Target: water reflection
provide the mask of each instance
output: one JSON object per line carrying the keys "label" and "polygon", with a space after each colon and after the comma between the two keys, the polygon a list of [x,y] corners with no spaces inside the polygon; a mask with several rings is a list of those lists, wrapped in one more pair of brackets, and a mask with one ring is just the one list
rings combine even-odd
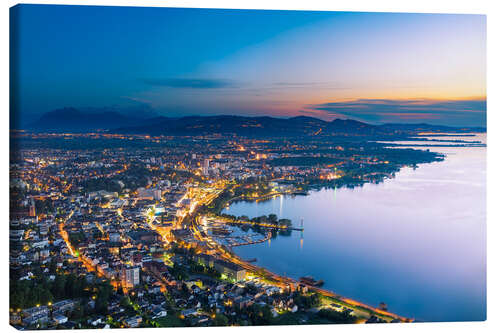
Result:
{"label": "water reflection", "polygon": [[[304,217],[305,233],[293,232],[291,236],[279,236],[272,241],[272,246],[263,244],[237,248],[235,252],[244,257],[257,257],[259,264],[277,272],[296,277],[310,275],[324,280],[326,288],[373,305],[385,301],[391,311],[429,321],[480,320],[485,319],[486,253],[485,232],[486,210],[486,147],[432,147],[428,146],[430,150],[447,154],[445,161],[421,165],[415,170],[405,167],[396,177],[381,184],[366,184],[361,188],[320,190],[307,196],[287,197],[260,203],[239,202],[231,205],[228,214],[254,216],[275,213],[281,218],[290,218],[296,226]],[[486,141],[485,134],[471,139]],[[306,237],[308,246],[302,246]]]}

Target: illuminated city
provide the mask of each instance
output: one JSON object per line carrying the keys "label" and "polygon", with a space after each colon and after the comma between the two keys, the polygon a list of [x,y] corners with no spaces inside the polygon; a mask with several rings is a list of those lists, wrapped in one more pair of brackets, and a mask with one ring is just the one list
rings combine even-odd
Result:
{"label": "illuminated city", "polygon": [[[20,100],[14,100],[10,139],[10,324],[23,329],[162,327],[375,323],[404,323],[443,319],[415,312],[406,298],[386,301],[391,295],[377,289],[379,280],[391,279],[406,280],[391,271],[390,261],[412,263],[421,249],[415,245],[415,257],[398,258],[398,243],[385,240],[399,237],[401,223],[409,223],[404,237],[422,232],[394,206],[394,221],[389,208],[352,222],[367,225],[343,237],[349,223],[336,215],[334,199],[373,192],[373,198],[356,207],[344,206],[354,218],[376,201],[385,185],[402,191],[401,200],[426,210],[428,215],[412,210],[412,217],[440,216],[440,212],[426,207],[427,201],[404,197],[419,190],[398,181],[429,166],[437,168],[461,156],[454,149],[477,153],[481,162],[485,151],[485,102],[482,76],[430,92],[395,89],[374,84],[370,93],[365,91],[363,80],[356,77],[342,79],[357,87],[354,93],[315,83],[302,85],[278,80],[292,80],[293,74],[284,70],[271,88],[263,89],[272,97],[262,97],[260,91],[217,79],[146,79],[149,68],[130,67],[142,84],[156,87],[148,92],[136,88],[137,95],[126,99],[140,105],[91,109],[63,106],[82,102],[65,89],[68,81],[62,69],[53,86],[62,101],[50,100],[43,95],[42,82],[37,92],[31,91],[25,71],[20,74]],[[325,196],[319,219],[282,206],[321,194]],[[366,22],[352,13],[319,14],[319,22],[296,25],[327,31],[344,14],[350,30],[352,22]],[[19,10],[37,18],[37,10],[59,17],[61,11],[74,16],[76,7],[27,6],[11,8],[11,17]],[[246,80],[254,80],[245,67],[266,60],[234,57],[225,65]],[[131,94],[128,86],[110,82],[109,99],[88,95],[93,104],[111,105],[116,97]],[[381,272],[370,287],[349,275],[352,262],[361,275],[376,263]],[[332,276],[343,276],[369,298],[350,294],[342,283],[336,284]],[[79,72],[83,94],[103,84]],[[322,263],[320,270],[309,271],[293,265],[294,260]],[[256,214],[251,210],[275,203],[280,205],[279,210]],[[37,23],[33,20],[22,33],[31,38]],[[462,169],[459,173],[465,188],[472,175]],[[124,17],[135,17],[130,7],[117,10]],[[178,60],[172,50],[169,60],[179,61],[178,68],[194,59]],[[270,264],[257,250],[267,252],[279,268]],[[205,72],[218,71],[219,76],[226,74],[218,63]],[[332,223],[321,225],[324,235],[315,233],[323,217]],[[96,72],[107,70],[98,63],[87,66]],[[322,70],[316,70],[317,76],[304,81],[323,80]],[[479,307],[472,320],[481,320],[484,311]],[[266,74],[252,83],[265,87]],[[342,255],[346,261],[328,261],[332,255]],[[433,85],[447,85],[424,76],[414,80],[431,80]],[[198,15],[198,11],[182,10],[178,15]],[[363,252],[374,238],[380,245]],[[95,9],[81,6],[81,10],[104,14]],[[293,252],[282,245],[293,240]],[[380,251],[379,259],[365,254]],[[207,59],[218,58],[206,50]],[[394,290],[414,288],[395,285]],[[282,15],[288,14],[266,12],[261,15]],[[30,106],[37,99],[41,108]],[[318,252],[309,252],[314,242]],[[30,110],[49,108],[36,114]],[[58,37],[70,38],[58,30]],[[475,188],[483,189],[482,179]],[[165,12],[169,18],[178,12]],[[423,288],[419,280],[414,289]],[[115,73],[117,80],[128,81]],[[275,27],[281,31],[292,27]],[[245,213],[236,213],[239,206]]]}

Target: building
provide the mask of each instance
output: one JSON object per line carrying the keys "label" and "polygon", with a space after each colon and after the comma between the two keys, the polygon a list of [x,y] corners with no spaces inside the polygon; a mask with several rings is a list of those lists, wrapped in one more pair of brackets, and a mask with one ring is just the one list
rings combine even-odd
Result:
{"label": "building", "polygon": [[35,217],[36,215],[36,209],[35,202],[33,198],[31,198],[29,210],[29,216],[31,217]]}
{"label": "building", "polygon": [[239,265],[221,260],[216,260],[214,263],[214,268],[220,273],[227,276],[228,277],[237,281],[243,280],[246,276],[246,270],[242,267]]}
{"label": "building", "polygon": [[18,229],[16,230],[10,229],[10,241],[12,242],[17,241],[21,241],[23,240],[23,236],[25,232],[25,230],[23,229]]}
{"label": "building", "polygon": [[139,284],[140,282],[140,267],[136,266],[130,267],[124,267],[122,270],[122,274],[121,281],[122,279],[122,284],[127,287],[133,287]]}
{"label": "building", "polygon": [[101,191],[89,192],[88,194],[88,198],[89,200],[93,200],[97,198],[118,198],[118,193],[116,192],[108,192],[104,190],[99,190]]}
{"label": "building", "polygon": [[157,306],[152,309],[152,319],[156,319],[158,318],[165,317],[167,314],[166,310],[162,307],[161,306]]}
{"label": "building", "polygon": [[9,322],[12,326],[13,325],[21,324],[22,323],[21,316],[20,317],[19,313],[14,313],[12,312],[10,313]]}
{"label": "building", "polygon": [[195,258],[194,258],[197,263],[207,267],[213,267],[216,259],[212,256],[205,254],[201,253],[203,254],[196,255]]}
{"label": "building", "polygon": [[204,175],[208,175],[210,164],[210,160],[208,159],[206,159],[203,161],[202,172]]}
{"label": "building", "polygon": [[65,313],[73,310],[75,304],[76,303],[72,300],[66,299],[68,300],[64,300],[54,303],[52,306],[53,313],[54,312],[61,313]]}
{"label": "building", "polygon": [[50,227],[46,224],[44,224],[39,226],[39,231],[40,235],[44,236],[48,234],[49,228]]}
{"label": "building", "polygon": [[198,314],[197,310],[193,308],[188,308],[190,309],[185,309],[181,311],[181,317],[186,317],[193,316]]}
{"label": "building", "polygon": [[58,324],[63,324],[67,322],[68,320],[68,318],[67,317],[62,315],[57,314],[53,316],[53,320],[56,324],[60,325]]}
{"label": "building", "polygon": [[250,306],[254,304],[254,300],[250,296],[247,296],[243,297],[239,297],[234,301],[234,305],[241,310],[242,309]]}
{"label": "building", "polygon": [[162,191],[160,189],[157,189],[153,190],[153,198],[158,201],[161,201],[162,197]]}
{"label": "building", "polygon": [[120,242],[120,234],[118,233],[110,233],[109,236],[109,241],[115,243]]}
{"label": "building", "polygon": [[144,188],[143,189],[142,187],[137,189],[137,193],[138,199],[147,200],[153,200],[154,198],[153,190]]}
{"label": "building", "polygon": [[128,327],[134,328],[139,326],[142,321],[142,317],[140,316],[133,316],[135,317],[127,318],[128,319],[124,320],[124,324]]}
{"label": "building", "polygon": [[38,307],[34,307],[26,309],[22,311],[23,319],[23,324],[27,326],[29,326],[34,325],[38,323],[44,323],[49,321],[49,308],[46,306],[36,306]]}

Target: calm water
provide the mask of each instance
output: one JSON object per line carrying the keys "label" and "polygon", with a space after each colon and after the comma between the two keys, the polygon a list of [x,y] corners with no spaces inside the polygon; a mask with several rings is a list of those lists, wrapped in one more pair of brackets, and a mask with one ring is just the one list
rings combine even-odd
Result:
{"label": "calm water", "polygon": [[[426,321],[457,321],[484,320],[486,316],[486,148],[434,147],[429,146],[430,150],[446,153],[446,161],[420,165],[416,170],[405,168],[393,178],[379,185],[367,184],[359,188],[314,191],[307,196],[283,197],[266,202],[254,203],[239,202],[231,205],[225,212],[236,215],[247,215],[251,217],[274,213],[281,218],[290,218],[296,226],[304,219],[305,232],[293,232],[291,237],[281,236],[267,243],[235,248],[235,252],[243,258],[258,258],[257,264],[276,272],[297,278],[306,275],[325,280],[325,288],[372,305],[384,301],[392,312]],[[486,140],[485,134],[464,140]]]}

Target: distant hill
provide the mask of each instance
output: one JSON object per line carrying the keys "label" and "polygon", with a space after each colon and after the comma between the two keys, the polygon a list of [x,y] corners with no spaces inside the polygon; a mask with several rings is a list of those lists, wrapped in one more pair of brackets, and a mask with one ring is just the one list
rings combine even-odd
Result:
{"label": "distant hill", "polygon": [[325,127],[328,123],[319,119],[308,117],[296,117],[287,119],[268,117],[246,117],[238,116],[223,115],[219,116],[210,116],[206,117],[194,116],[178,118],[166,118],[162,121],[152,124],[130,127],[124,127],[113,130],[113,132],[133,134],[172,135],[191,135],[222,134],[226,135],[231,134],[246,136],[287,136],[310,135]]}
{"label": "distant hill", "polygon": [[400,131],[405,132],[409,131],[416,132],[432,132],[430,131],[445,132],[459,133],[464,132],[486,132],[486,128],[482,127],[455,127],[439,125],[433,125],[424,123],[416,124],[406,124],[392,123],[388,123],[378,126],[381,128],[386,129],[390,131]]}
{"label": "distant hill", "polygon": [[259,117],[252,117],[225,115],[213,116],[189,116],[176,118],[157,116],[153,113],[145,113],[142,118],[106,109],[96,109],[92,112],[79,110],[75,108],[64,108],[46,113],[28,128],[35,131],[74,132],[81,132],[97,130],[105,130],[113,133],[181,136],[219,134],[228,135],[232,134],[241,136],[256,137],[277,137],[328,135],[379,135],[399,133],[404,134],[412,134],[424,131],[457,132],[484,132],[485,128],[461,128],[424,124],[393,124],[373,125],[350,119],[336,119],[332,121],[326,121],[313,117],[301,116],[289,118]]}
{"label": "distant hill", "polygon": [[354,120],[348,119],[336,119],[327,124],[325,131],[328,133],[338,133],[347,134],[352,133],[369,135],[367,134],[385,134],[387,131],[381,127]]}
{"label": "distant hill", "polygon": [[183,135],[232,134],[255,137],[292,136],[335,135],[380,135],[403,134],[413,134],[425,131],[448,132],[458,133],[465,132],[485,132],[486,128],[461,128],[424,124],[395,124],[373,125],[350,119],[336,119],[329,122],[317,118],[302,116],[285,119],[284,118],[262,117],[222,116],[191,116],[179,118],[158,118],[154,121],[136,126],[113,129],[111,131],[116,133],[131,134],[170,135],[174,136]]}
{"label": "distant hill", "polygon": [[110,108],[96,109],[84,109],[80,110],[75,108],[64,108],[48,112],[42,115],[40,119],[28,126],[28,129],[38,131],[51,131],[60,132],[65,131],[82,132],[94,130],[107,130],[120,127],[131,126],[140,122],[142,123],[145,119],[122,114]]}

